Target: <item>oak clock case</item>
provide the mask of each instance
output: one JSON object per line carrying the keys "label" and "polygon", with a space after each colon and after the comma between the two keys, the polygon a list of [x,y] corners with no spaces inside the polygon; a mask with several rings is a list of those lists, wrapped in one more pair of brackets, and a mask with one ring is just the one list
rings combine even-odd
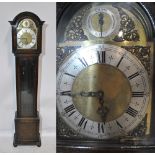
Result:
{"label": "oak clock case", "polygon": [[41,21],[39,17],[33,13],[29,12],[23,12],[19,14],[10,22],[10,23],[12,27],[12,52],[14,53],[16,62],[16,86],[17,106],[17,110],[15,114],[15,129],[14,140],[13,144],[16,148],[17,145],[36,145],[40,147],[41,146],[41,142],[39,130],[39,121],[40,123],[39,113],[37,110],[37,97],[38,75],[38,59],[41,52],[42,44],[42,26],[44,22],[45,21]]}
{"label": "oak clock case", "polygon": [[152,94],[154,89],[154,77],[153,73],[154,69],[154,30],[153,19],[151,14],[154,6],[149,3],[141,4],[143,3],[57,3],[57,152],[64,152],[118,152],[122,151],[137,152],[154,151],[154,118],[155,114],[154,107],[154,98]]}

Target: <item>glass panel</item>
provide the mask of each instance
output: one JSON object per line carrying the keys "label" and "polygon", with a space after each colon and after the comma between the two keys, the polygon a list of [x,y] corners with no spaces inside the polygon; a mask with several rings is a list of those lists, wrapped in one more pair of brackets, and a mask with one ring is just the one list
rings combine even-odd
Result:
{"label": "glass panel", "polygon": [[24,59],[20,60],[21,67],[20,74],[20,82],[21,80],[20,89],[20,97],[22,105],[21,106],[21,113],[23,117],[26,116],[30,117],[35,115],[35,113],[34,111],[36,102],[35,99],[35,95],[34,88],[36,84],[36,72],[35,63],[38,63],[34,61],[36,60],[27,59]]}

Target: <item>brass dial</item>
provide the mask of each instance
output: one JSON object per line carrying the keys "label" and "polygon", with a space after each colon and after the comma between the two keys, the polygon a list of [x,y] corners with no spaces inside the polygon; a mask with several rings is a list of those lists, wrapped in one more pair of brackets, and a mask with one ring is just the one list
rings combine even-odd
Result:
{"label": "brass dial", "polygon": [[[124,113],[127,109],[131,100],[131,87],[129,81],[123,72],[122,72],[116,68],[110,65],[104,64],[94,64],[81,71],[78,75],[74,81],[72,89],[72,93],[76,95],[72,98],[75,106],[82,115],[91,120],[98,122],[108,122],[116,119]],[[101,95],[99,94],[101,91]]]}
{"label": "brass dial", "polygon": [[[57,103],[58,115],[64,124],[60,134],[62,134],[73,137],[80,134],[93,138],[105,139],[117,136],[120,138],[124,134],[132,137],[141,137],[149,134],[151,125],[151,94],[152,86],[151,82],[153,67],[152,56],[153,58],[153,45],[149,38],[152,34],[149,21],[140,7],[135,3],[90,3],[86,4],[77,4],[76,11],[72,8],[68,9],[64,15],[60,20],[58,25],[57,58],[57,68],[58,72],[57,77]],[[72,131],[72,128],[75,132],[73,134],[67,131]],[[59,128],[61,129],[61,123]]]}
{"label": "brass dial", "polygon": [[[146,110],[149,102],[150,91],[148,77],[147,73],[143,65],[139,62],[137,58],[124,49],[113,45],[103,44],[97,44],[89,47],[82,48],[74,52],[71,56],[66,59],[60,68],[57,77],[57,102],[58,109],[62,117],[70,127],[84,135],[95,138],[105,139],[121,135],[127,133],[136,127],[146,114]],[[100,130],[101,125],[103,129],[104,127],[104,132]]]}
{"label": "brass dial", "polygon": [[34,32],[33,30],[32,32],[32,30],[28,28],[24,28],[18,32],[17,36],[18,38],[17,39],[17,43],[20,48],[23,48],[28,49],[33,47],[36,43],[36,36]]}
{"label": "brass dial", "polygon": [[18,31],[17,34],[17,44],[18,48],[23,49],[25,49],[36,48],[37,36],[37,29],[34,22],[30,19],[25,19],[21,21],[18,26],[17,31]]}

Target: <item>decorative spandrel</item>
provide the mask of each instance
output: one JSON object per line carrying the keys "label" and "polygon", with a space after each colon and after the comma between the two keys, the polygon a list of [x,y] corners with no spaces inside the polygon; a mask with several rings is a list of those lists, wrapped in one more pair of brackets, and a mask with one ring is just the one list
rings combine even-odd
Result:
{"label": "decorative spandrel", "polygon": [[150,76],[151,73],[151,67],[150,69],[151,65],[150,66],[151,58],[151,47],[149,46],[144,46],[146,47],[142,46],[122,46],[122,48],[124,48],[128,51],[130,52],[138,58],[139,58],[139,59],[144,66]]}
{"label": "decorative spandrel", "polygon": [[136,28],[135,30],[135,23],[131,17],[126,13],[124,12],[126,11],[122,11],[124,10],[118,7],[118,9],[120,16],[121,19],[120,24],[121,25],[120,28],[119,33],[116,37],[115,35],[114,41],[121,42],[126,40],[127,41],[135,41],[135,42],[140,40],[140,38],[138,37],[140,37],[138,32]]}

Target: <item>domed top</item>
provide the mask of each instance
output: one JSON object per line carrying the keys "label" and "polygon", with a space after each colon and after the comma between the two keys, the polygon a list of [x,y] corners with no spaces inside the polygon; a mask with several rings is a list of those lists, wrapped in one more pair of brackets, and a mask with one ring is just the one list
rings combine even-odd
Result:
{"label": "domed top", "polygon": [[36,24],[37,25],[43,25],[44,21],[40,21],[42,20],[35,14],[31,12],[26,11],[24,12],[19,13],[16,17],[15,15],[15,18],[11,21],[9,21],[11,25],[15,25],[19,23],[22,19],[27,18],[29,18],[33,20]]}

